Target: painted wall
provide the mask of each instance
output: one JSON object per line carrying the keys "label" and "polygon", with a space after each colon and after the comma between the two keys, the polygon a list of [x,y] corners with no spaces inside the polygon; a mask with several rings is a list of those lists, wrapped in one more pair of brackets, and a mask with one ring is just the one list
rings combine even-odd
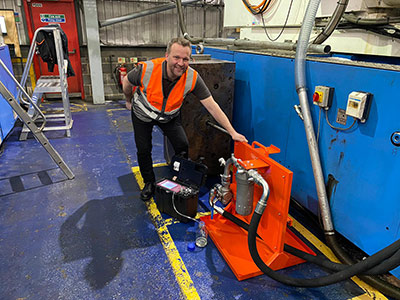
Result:
{"label": "painted wall", "polygon": [[[327,114],[331,124],[338,127],[347,127],[352,123],[352,118],[348,118],[346,126],[336,123],[337,108],[346,108],[348,96],[352,91],[363,91],[373,93],[373,98],[369,117],[365,124],[358,123],[350,131],[340,131],[332,129],[325,120],[325,115],[321,114],[319,140],[320,153],[325,182],[330,174],[338,181],[333,191],[330,200],[335,229],[367,253],[372,254],[389,244],[400,238],[400,195],[398,191],[398,183],[400,176],[400,148],[392,144],[391,139],[392,132],[400,131],[399,116],[400,102],[397,96],[400,86],[400,67],[395,70],[386,70],[327,62],[307,61],[307,78],[309,99],[311,100],[315,85],[325,85],[335,88],[332,107]],[[273,144],[281,149],[281,153],[272,157],[294,172],[292,191],[292,196],[304,206],[317,215],[318,211],[318,201],[303,123],[293,108],[299,101],[295,90],[294,75],[294,59],[257,54],[236,52],[218,49],[206,48],[205,52],[215,58],[231,60],[236,62],[236,71],[234,113],[233,121],[238,130],[247,136],[250,142],[255,140],[267,146]],[[315,131],[318,132],[319,109],[316,105],[310,104]],[[396,276],[400,276],[400,268],[393,272]]]}

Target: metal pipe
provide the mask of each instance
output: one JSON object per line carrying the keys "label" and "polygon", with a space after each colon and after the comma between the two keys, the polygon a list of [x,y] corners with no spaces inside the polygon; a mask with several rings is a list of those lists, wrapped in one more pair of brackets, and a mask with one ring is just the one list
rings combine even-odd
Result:
{"label": "metal pipe", "polygon": [[269,196],[270,191],[269,186],[265,179],[256,171],[252,169],[247,171],[248,175],[253,179],[255,183],[262,186],[263,190],[263,192],[258,202],[254,211],[256,213],[260,215],[262,215],[267,205],[267,201]]}
{"label": "metal pipe", "polygon": [[[99,28],[104,27],[112,25],[126,21],[138,18],[157,13],[168,10],[173,9],[177,6],[175,3],[170,3],[145,10],[131,14],[114,18],[109,19],[102,21],[99,22]],[[189,0],[182,2],[183,7],[184,6],[190,4],[192,4],[199,1],[200,0]]]}
{"label": "metal pipe", "polygon": [[[205,38],[201,41],[205,44],[213,45],[218,46],[229,46],[233,45],[233,46],[249,48],[256,49],[271,49],[288,50],[295,51],[297,47],[297,43],[287,42],[278,42],[260,41],[239,39],[219,38]],[[325,45],[310,44],[307,50],[311,52],[322,53],[329,53],[331,49],[330,45]]]}
{"label": "metal pipe", "polygon": [[316,139],[306,91],[305,61],[308,44],[312,29],[314,20],[321,0],[310,0],[303,22],[299,37],[298,47],[296,51],[295,64],[295,77],[296,87],[304,120],[304,124],[306,133],[309,150],[319,202],[325,234],[330,235],[334,235],[334,229],[325,186],[319,153],[318,145]]}
{"label": "metal pipe", "polygon": [[344,14],[348,4],[349,0],[339,0],[337,4],[336,8],[329,21],[322,32],[316,37],[312,43],[315,44],[320,44],[322,43],[330,36],[337,26],[341,19]]}
{"label": "metal pipe", "polygon": [[[295,51],[298,47],[297,43],[285,42],[275,42],[263,41],[259,41],[241,40],[239,39],[234,41],[233,45],[236,46],[240,47],[244,47],[260,49],[271,49],[288,50]],[[328,45],[322,45],[310,44],[307,49],[307,51],[311,52],[322,53],[329,53],[331,49],[332,48]]]}
{"label": "metal pipe", "polygon": [[[205,38],[201,40],[205,44],[217,46],[232,46],[249,48],[254,49],[271,49],[288,50],[295,51],[297,47],[297,43],[287,42],[278,42],[260,41],[239,39],[219,38]],[[320,53],[329,53],[332,48],[328,45],[310,44],[307,50],[311,52]]]}
{"label": "metal pipe", "polygon": [[[211,209],[215,210],[218,213],[222,215],[224,213],[224,209],[218,206],[215,206],[215,203],[220,199],[218,199],[217,195],[220,196],[222,195],[218,195],[220,190],[221,190],[221,185],[219,184],[217,184],[213,186],[214,187],[210,190],[209,197],[209,202]],[[217,198],[216,200],[213,199]]]}
{"label": "metal pipe", "polygon": [[220,131],[229,135],[230,135],[228,131],[222,127],[209,121],[206,121],[206,124]]}
{"label": "metal pipe", "polygon": [[356,16],[352,14],[344,14],[343,17],[345,20],[351,23],[360,25],[365,26],[387,25],[391,23],[396,23],[400,22],[400,17],[396,17],[378,18],[373,19],[369,18],[361,18]]}
{"label": "metal pipe", "polygon": [[222,187],[221,188],[222,198],[221,202],[225,205],[230,202],[233,197],[233,194],[230,188],[231,178],[230,172],[230,168],[233,164],[237,165],[237,161],[233,154],[232,154],[231,158],[230,158],[226,161],[222,158],[220,159],[221,165],[224,165],[224,173],[221,177],[221,183]]}
{"label": "metal pipe", "polygon": [[400,0],[383,0],[384,3],[389,6],[393,6],[400,7]]}

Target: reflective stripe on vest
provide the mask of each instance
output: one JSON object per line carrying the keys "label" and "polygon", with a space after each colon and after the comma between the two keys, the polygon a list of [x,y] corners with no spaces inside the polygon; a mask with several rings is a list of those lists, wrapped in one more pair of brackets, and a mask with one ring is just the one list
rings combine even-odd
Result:
{"label": "reflective stripe on vest", "polygon": [[[156,119],[161,121],[170,119],[176,115],[179,111],[187,94],[194,89],[197,78],[197,72],[190,67],[186,71],[180,78],[171,90],[166,100],[164,97],[162,87],[162,64],[165,58],[158,58],[143,63],[141,81],[141,85],[139,89],[140,96],[134,98],[135,101],[143,112],[151,119]],[[163,110],[163,104],[165,105]]]}

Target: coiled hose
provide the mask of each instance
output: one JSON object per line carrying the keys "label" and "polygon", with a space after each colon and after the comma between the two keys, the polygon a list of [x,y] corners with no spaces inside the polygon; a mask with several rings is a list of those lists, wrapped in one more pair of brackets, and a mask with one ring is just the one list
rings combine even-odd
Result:
{"label": "coiled hose", "polygon": [[261,218],[260,214],[254,212],[250,225],[223,209],[222,216],[228,219],[248,232],[248,240],[250,253],[257,266],[265,273],[272,278],[287,285],[302,287],[315,287],[333,284],[359,274],[366,274],[373,275],[386,273],[395,268],[400,264],[400,240],[392,244],[364,260],[354,265],[346,265],[333,262],[320,255],[315,256],[305,252],[286,244],[284,246],[284,251],[303,259],[309,262],[314,263],[324,268],[338,273],[318,278],[308,279],[300,279],[282,275],[281,276],[266,265],[259,256],[256,246],[256,238],[261,238],[257,233],[258,224]]}
{"label": "coiled hose", "polygon": [[[384,269],[379,265],[385,260],[392,257],[396,259],[400,258],[400,240],[399,240],[383,249],[371,256],[355,264],[347,266],[343,264],[338,272],[323,277],[308,279],[303,279],[290,277],[276,272],[267,266],[262,260],[258,253],[256,244],[257,230],[262,215],[254,211],[249,228],[248,235],[248,244],[250,253],[252,258],[261,271],[273,279],[286,285],[300,287],[317,287],[324,286],[336,283],[357,275],[373,270],[375,267],[380,270]],[[285,250],[288,250],[294,254],[293,247],[285,246]],[[303,259],[309,259],[309,257],[300,253]],[[396,267],[400,262],[400,261],[398,259]]]}

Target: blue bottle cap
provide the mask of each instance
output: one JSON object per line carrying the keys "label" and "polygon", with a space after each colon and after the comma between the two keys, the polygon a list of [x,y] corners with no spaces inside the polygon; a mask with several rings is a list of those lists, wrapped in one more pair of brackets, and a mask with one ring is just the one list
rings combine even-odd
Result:
{"label": "blue bottle cap", "polygon": [[195,243],[194,242],[190,242],[187,247],[187,250],[191,252],[193,252],[195,249]]}

